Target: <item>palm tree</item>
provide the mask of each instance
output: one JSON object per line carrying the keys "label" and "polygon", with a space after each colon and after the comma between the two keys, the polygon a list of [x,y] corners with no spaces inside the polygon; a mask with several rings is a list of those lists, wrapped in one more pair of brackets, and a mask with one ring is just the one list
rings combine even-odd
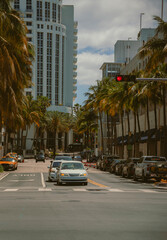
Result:
{"label": "palm tree", "polygon": [[4,121],[5,125],[7,120],[10,127],[11,126],[16,117],[20,118],[19,113],[19,109],[21,108],[23,97],[24,88],[31,85],[31,72],[32,74],[31,63],[33,54],[32,50],[32,46],[29,45],[27,41],[26,34],[27,29],[20,17],[20,14],[11,8],[10,4],[11,0],[1,0],[0,3],[0,100],[1,104],[0,106],[1,118],[0,122]]}

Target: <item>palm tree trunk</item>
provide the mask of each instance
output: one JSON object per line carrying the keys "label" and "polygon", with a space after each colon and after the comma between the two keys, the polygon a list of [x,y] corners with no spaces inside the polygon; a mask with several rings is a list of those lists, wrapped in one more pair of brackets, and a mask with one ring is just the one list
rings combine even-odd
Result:
{"label": "palm tree trunk", "polygon": [[53,155],[55,159],[56,153],[56,137],[57,131],[55,129],[54,134],[54,144]]}
{"label": "palm tree trunk", "polygon": [[109,120],[109,116],[107,111],[107,141],[108,155],[110,152],[110,131]]}
{"label": "palm tree trunk", "polygon": [[157,115],[156,106],[156,102],[154,102],[154,110],[155,124],[155,153],[157,156]]}
{"label": "palm tree trunk", "polygon": [[104,144],[103,133],[102,120],[101,112],[99,112],[100,125],[101,133],[101,152],[103,156]]}
{"label": "palm tree trunk", "polygon": [[121,157],[124,158],[124,130],[123,117],[123,111],[121,111],[121,118],[122,132],[122,152]]}
{"label": "palm tree trunk", "polygon": [[166,158],[167,156],[167,146],[166,148],[167,144],[167,134],[166,119],[166,87],[164,83],[163,88],[163,111],[164,125],[164,154]]}
{"label": "palm tree trunk", "polygon": [[147,96],[147,101],[146,106],[147,110],[146,108],[147,114],[147,118],[148,132],[148,136],[147,149],[147,155],[151,154],[150,153],[150,125],[149,112],[149,103],[148,98]]}
{"label": "palm tree trunk", "polygon": [[136,114],[134,111],[134,154],[133,154],[135,158],[136,154]]}

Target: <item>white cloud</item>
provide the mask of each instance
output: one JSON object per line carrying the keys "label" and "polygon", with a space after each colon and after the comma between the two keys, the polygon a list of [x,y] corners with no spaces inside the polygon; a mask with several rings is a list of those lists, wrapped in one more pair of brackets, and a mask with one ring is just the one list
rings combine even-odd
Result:
{"label": "white cloud", "polygon": [[103,62],[109,62],[113,61],[113,55],[111,55],[101,54],[97,53],[84,52],[78,55],[78,82],[79,84],[88,85],[92,85],[96,84],[96,80],[98,80],[102,78],[101,75],[101,70],[99,70]]}

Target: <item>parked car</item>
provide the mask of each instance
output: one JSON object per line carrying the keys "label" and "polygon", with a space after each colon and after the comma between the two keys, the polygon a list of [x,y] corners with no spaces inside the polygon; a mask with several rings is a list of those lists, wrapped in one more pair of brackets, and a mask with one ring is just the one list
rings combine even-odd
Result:
{"label": "parked car", "polygon": [[118,175],[122,175],[122,170],[124,165],[127,160],[125,159],[119,159],[119,162],[116,164],[115,169],[115,174]]}
{"label": "parked car", "polygon": [[82,161],[82,157],[80,155],[76,155],[75,157],[74,155],[74,160],[76,161],[80,161],[81,162]]}
{"label": "parked car", "polygon": [[24,163],[24,156],[22,155],[18,155],[17,160],[19,161],[17,162]]}
{"label": "parked car", "polygon": [[163,178],[167,178],[167,162],[165,157],[151,156],[142,156],[139,161],[135,167],[134,176],[133,175],[134,180],[138,180],[136,179],[141,178],[143,182],[145,182],[150,179],[153,178],[159,181]]}
{"label": "parked car", "polygon": [[134,173],[134,169],[135,165],[139,162],[140,158],[129,158],[125,163],[122,170],[122,177],[126,177],[128,178],[133,177]]}
{"label": "parked car", "polygon": [[43,153],[39,153],[38,155],[37,153],[36,160],[36,164],[38,161],[42,161],[45,162],[45,155]]}
{"label": "parked car", "polygon": [[122,159],[114,159],[112,163],[111,162],[110,170],[109,168],[110,173],[115,173],[116,166],[120,161]]}
{"label": "parked car", "polygon": [[73,160],[71,156],[67,155],[57,155],[55,158],[55,160],[61,160],[72,161]]}
{"label": "parked car", "polygon": [[7,153],[6,156],[9,157],[13,158],[17,160],[18,160],[18,156],[17,153],[13,152],[9,152],[11,153]]}
{"label": "parked car", "polygon": [[48,181],[57,181],[57,172],[58,166],[59,168],[62,161],[63,163],[63,160],[57,160],[49,162],[51,163],[49,167],[48,166],[49,170],[48,177]]}
{"label": "parked car", "polygon": [[88,174],[83,164],[83,163],[76,161],[64,161],[60,164],[60,168],[58,168],[57,177],[57,184],[60,185],[63,183],[83,183],[85,185],[89,184],[88,183]]}
{"label": "parked car", "polygon": [[4,157],[0,160],[0,165],[2,165],[3,169],[6,170],[16,170],[18,167],[18,163],[16,159],[15,158],[11,158],[11,157],[6,156]]}
{"label": "parked car", "polygon": [[103,169],[101,169],[105,171],[110,169],[111,163],[112,163],[114,159],[118,159],[121,157],[114,155],[109,156],[111,155],[104,155],[103,158],[102,163],[103,161]]}

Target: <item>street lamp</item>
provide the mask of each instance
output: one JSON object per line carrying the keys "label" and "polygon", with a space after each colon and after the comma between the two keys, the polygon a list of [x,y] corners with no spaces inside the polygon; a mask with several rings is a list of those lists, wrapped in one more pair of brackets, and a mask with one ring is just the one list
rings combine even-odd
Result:
{"label": "street lamp", "polygon": [[146,13],[140,13],[140,30],[141,32],[142,24],[142,16]]}
{"label": "street lamp", "polygon": [[161,11],[161,19],[163,19],[163,0],[162,0],[162,4]]}

